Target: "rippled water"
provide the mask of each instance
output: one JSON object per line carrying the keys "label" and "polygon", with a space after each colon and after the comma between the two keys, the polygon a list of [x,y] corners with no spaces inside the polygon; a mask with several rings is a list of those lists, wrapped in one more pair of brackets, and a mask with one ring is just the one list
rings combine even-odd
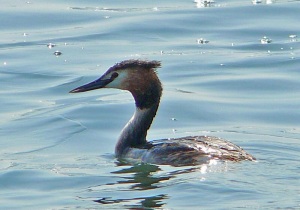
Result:
{"label": "rippled water", "polygon": [[[300,149],[300,112],[300,55],[299,1],[218,1],[205,3],[189,1],[121,1],[35,1],[3,0],[0,9],[0,83],[0,205],[1,209],[76,209],[111,208],[214,209],[300,209],[299,155]],[[159,111],[147,139],[154,139],[192,135],[212,135],[225,138],[241,146],[257,158],[258,162],[216,163],[194,167],[179,167],[148,165],[123,166],[114,159],[113,150],[120,131],[134,111],[134,101],[129,93],[117,90],[102,90],[79,94],[68,94],[69,90],[97,78],[114,63],[129,58],[154,59],[162,61],[163,66],[158,72],[164,86],[164,93]]]}

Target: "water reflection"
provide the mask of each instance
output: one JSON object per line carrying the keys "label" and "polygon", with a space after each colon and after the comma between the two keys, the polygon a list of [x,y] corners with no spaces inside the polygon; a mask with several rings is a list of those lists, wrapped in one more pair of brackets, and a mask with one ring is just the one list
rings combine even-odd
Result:
{"label": "water reflection", "polygon": [[128,202],[135,201],[139,201],[139,204],[133,205],[124,205],[125,208],[130,209],[138,209],[151,208],[155,208],[162,207],[165,203],[161,201],[167,198],[167,196],[163,194],[161,195],[146,197],[141,197],[130,199],[118,199],[102,198],[98,200],[95,200],[95,202],[102,204],[111,204]]}
{"label": "water reflection", "polygon": [[109,188],[113,187],[114,188],[116,187],[120,192],[125,191],[124,198],[103,197],[93,201],[103,205],[112,204],[122,204],[126,208],[130,209],[143,208],[156,208],[161,207],[166,203],[163,201],[169,197],[165,194],[161,194],[153,195],[153,191],[151,196],[141,196],[135,197],[133,194],[131,197],[131,192],[138,191],[152,190],[159,187],[158,183],[163,181],[168,180],[173,176],[168,175],[156,176],[156,172],[161,171],[160,167],[156,165],[146,164],[139,164],[132,166],[124,166],[122,162],[117,164],[122,168],[118,170],[111,173],[119,175],[119,180],[114,183],[109,183],[101,187]]}
{"label": "water reflection", "polygon": [[153,176],[156,174],[153,172],[157,172],[161,170],[159,166],[155,165],[147,164],[139,164],[130,167],[113,172],[111,173],[120,174],[131,174],[133,175],[129,177],[125,177],[124,176],[125,180],[118,181],[118,184],[131,184],[133,185],[129,188],[132,189],[139,190],[143,190],[154,189],[158,187],[156,184],[162,181],[168,180],[172,177],[170,176]]}
{"label": "water reflection", "polygon": [[[161,166],[143,163],[134,165],[125,165],[119,162],[118,165],[118,170],[111,172],[113,175],[117,175],[117,181],[100,186],[91,187],[90,190],[97,193],[101,193],[102,197],[93,199],[93,201],[102,205],[123,205],[121,206],[128,209],[147,208],[155,208],[162,207],[166,204],[166,200],[170,198],[169,194],[163,192],[168,192],[168,186],[186,181],[183,177],[180,177],[181,174],[196,172],[196,177],[202,180],[203,176],[202,175],[206,173],[211,166],[210,164],[205,164],[193,167],[181,167]],[[167,167],[162,169],[161,167]]]}

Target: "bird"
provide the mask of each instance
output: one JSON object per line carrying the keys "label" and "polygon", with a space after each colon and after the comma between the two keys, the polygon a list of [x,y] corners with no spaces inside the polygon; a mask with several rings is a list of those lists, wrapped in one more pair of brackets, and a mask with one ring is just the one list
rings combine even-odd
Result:
{"label": "bird", "polygon": [[132,117],[125,126],[121,132],[115,148],[115,158],[131,163],[142,163],[162,165],[181,166],[193,166],[208,163],[213,160],[226,161],[232,161],[236,162],[246,160],[255,162],[255,158],[240,147],[228,141],[218,137],[210,136],[191,136],[148,141],[146,139],[148,131],[158,110],[163,89],[162,84],[158,76],[157,71],[161,66],[161,62],[156,60],[129,59],[117,63],[111,67],[99,78],[94,81],[71,90],[70,93],[77,93],[104,88],[112,88],[129,91],[133,96],[135,103],[135,111]]}

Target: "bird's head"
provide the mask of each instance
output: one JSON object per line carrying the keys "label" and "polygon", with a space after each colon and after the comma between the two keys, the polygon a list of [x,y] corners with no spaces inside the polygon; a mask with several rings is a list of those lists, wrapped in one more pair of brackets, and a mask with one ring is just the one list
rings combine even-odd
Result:
{"label": "bird's head", "polygon": [[85,85],[76,88],[70,91],[70,93],[76,93],[88,91],[103,88],[113,88],[130,91],[135,99],[136,105],[140,108],[146,108],[150,105],[156,102],[159,102],[162,90],[162,87],[155,70],[161,66],[159,61],[130,60],[129,60],[125,60],[111,67],[98,79]]}

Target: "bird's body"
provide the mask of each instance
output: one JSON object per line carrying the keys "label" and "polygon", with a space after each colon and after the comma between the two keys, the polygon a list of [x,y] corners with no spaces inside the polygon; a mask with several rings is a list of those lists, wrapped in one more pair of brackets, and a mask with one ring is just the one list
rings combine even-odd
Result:
{"label": "bird's body", "polygon": [[133,116],[122,131],[115,149],[115,153],[117,158],[125,159],[131,162],[141,162],[157,164],[164,164],[177,166],[188,165],[195,165],[205,163],[212,159],[236,161],[247,160],[255,160],[255,158],[236,145],[220,138],[207,136],[191,136],[174,139],[166,139],[153,141],[149,142],[146,140],[147,132],[151,125],[157,111],[162,93],[162,85],[156,74],[155,69],[160,68],[160,62],[156,61],[127,60],[110,67],[105,74],[95,81],[77,88],[71,91],[73,93],[82,92],[102,88],[115,88],[130,91],[135,99],[136,110]]}
{"label": "bird's body", "polygon": [[123,157],[121,157],[125,159],[132,163],[138,162],[142,162],[158,164],[163,165],[184,166],[189,165],[197,165],[207,163],[212,159],[217,160],[242,161],[240,160],[254,160],[254,158],[243,150],[242,148],[230,142],[220,138],[211,136],[188,136],[180,138],[172,139],[166,139],[156,140],[149,142],[145,145],[135,148],[129,148]]}

